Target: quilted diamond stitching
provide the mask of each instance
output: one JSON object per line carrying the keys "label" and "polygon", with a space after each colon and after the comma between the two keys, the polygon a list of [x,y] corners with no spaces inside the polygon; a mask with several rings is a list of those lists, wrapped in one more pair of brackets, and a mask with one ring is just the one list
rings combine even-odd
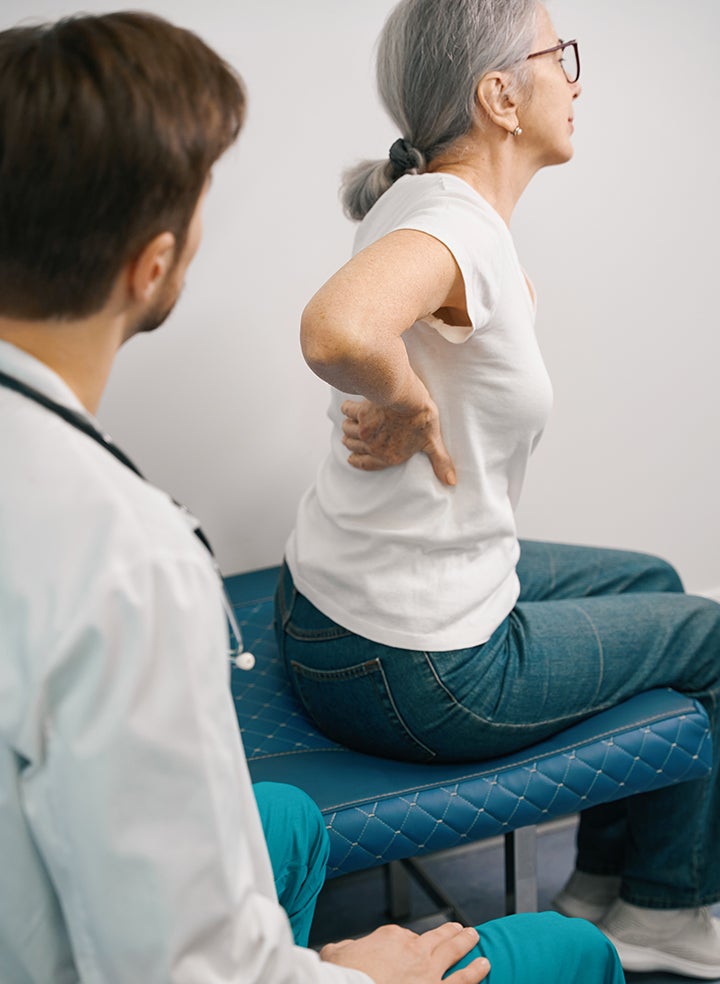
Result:
{"label": "quilted diamond stitching", "polygon": [[[332,876],[502,833],[598,803],[707,773],[709,746],[704,712],[696,712],[649,720],[630,731],[599,733],[590,745],[556,747],[549,756],[537,758],[532,749],[509,765],[485,770],[482,766],[467,765],[467,774],[445,784],[434,780],[411,790],[399,790],[376,799],[362,801],[362,789],[356,801],[340,803],[324,811],[332,843],[328,874]],[[331,769],[334,756],[348,752],[315,729],[296,700],[275,647],[271,599],[263,598],[235,607],[248,649],[256,655],[256,667],[250,674],[233,669],[231,683],[251,770],[254,762],[288,759],[302,753],[336,753],[324,761]]]}

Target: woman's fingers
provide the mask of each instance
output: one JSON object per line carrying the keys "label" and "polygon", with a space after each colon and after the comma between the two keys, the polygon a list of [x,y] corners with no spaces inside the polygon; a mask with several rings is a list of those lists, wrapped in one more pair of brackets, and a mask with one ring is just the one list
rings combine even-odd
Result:
{"label": "woman's fingers", "polygon": [[347,449],[352,452],[364,454],[368,454],[371,453],[367,443],[359,438],[354,437],[344,436],[342,442]]}
{"label": "woman's fingers", "polygon": [[[351,453],[348,460],[351,466],[365,470],[377,470],[393,466],[395,462],[385,460],[373,455],[371,449],[364,440],[354,437],[344,436],[342,440],[344,445]],[[428,457],[436,477],[444,484],[451,486],[456,485],[456,476],[453,462],[442,440],[427,447],[424,452]]]}
{"label": "woman's fingers", "polygon": [[392,466],[386,462],[369,454],[361,453],[352,453],[348,458],[348,463],[353,467],[359,470],[368,471],[380,471]]}
{"label": "woman's fingers", "polygon": [[373,404],[368,401],[345,400],[341,407],[345,419],[342,425],[343,443],[351,453],[348,463],[361,470],[374,471],[401,464],[419,452],[425,453],[429,459],[434,473],[440,482],[453,487],[457,481],[453,462],[442,439],[436,408],[432,405],[425,410],[409,416]]}
{"label": "woman's fingers", "polygon": [[428,457],[437,478],[444,484],[451,486],[457,485],[457,480],[453,462],[441,438],[439,437],[423,451]]}
{"label": "woman's fingers", "polygon": [[360,410],[367,401],[357,402],[359,401],[345,400],[341,406],[341,412],[348,418],[357,420]]}
{"label": "woman's fingers", "polygon": [[357,438],[359,437],[360,427],[356,418],[346,418],[343,422],[342,429],[345,437]]}

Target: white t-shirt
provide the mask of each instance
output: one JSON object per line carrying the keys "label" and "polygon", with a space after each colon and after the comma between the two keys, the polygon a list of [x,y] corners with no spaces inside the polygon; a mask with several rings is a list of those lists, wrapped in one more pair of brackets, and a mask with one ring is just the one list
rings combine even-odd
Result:
{"label": "white t-shirt", "polygon": [[356,235],[355,253],[396,229],[425,231],[445,244],[455,257],[464,280],[471,328],[451,327],[433,318],[417,322],[403,335],[411,363],[438,406],[442,433],[457,470],[457,487],[445,487],[435,478],[426,455],[418,454],[402,465],[377,472],[362,472],[350,467],[342,438],[340,405],[350,395],[333,390],[329,413],[332,422],[331,447],[314,484],[303,497],[285,554],[297,588],[321,611],[346,628],[373,641],[402,648],[443,651],[484,643],[513,607],[520,591],[515,569],[519,554],[514,515],[530,454],[539,439],[551,408],[552,390],[534,332],[534,302],[507,226],[493,208],[462,179],[440,173],[403,176],[381,197],[362,222]]}
{"label": "white t-shirt", "polygon": [[[217,577],[205,551],[167,495],[138,478],[96,442],[24,396],[0,387],[0,845],[0,981],[4,984],[79,984],[371,984],[368,976],[321,962],[315,952],[294,946],[287,918],[279,905],[229,689],[228,637]],[[13,346],[0,341],[0,369],[65,405],[84,413],[75,395],[49,368]]]}

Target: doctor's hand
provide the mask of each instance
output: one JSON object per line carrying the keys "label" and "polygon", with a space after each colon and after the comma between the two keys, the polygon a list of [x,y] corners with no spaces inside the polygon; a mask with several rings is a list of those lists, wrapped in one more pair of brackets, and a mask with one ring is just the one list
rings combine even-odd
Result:
{"label": "doctor's hand", "polygon": [[[377,984],[439,984],[447,970],[469,953],[478,941],[478,932],[472,928],[464,928],[457,923],[446,923],[421,935],[395,925],[387,925],[358,940],[349,940],[325,946],[319,953],[322,960],[363,971]],[[487,976],[491,965],[483,956],[447,977],[454,984],[477,984]]]}
{"label": "doctor's hand", "polygon": [[445,485],[452,486],[456,485],[456,475],[453,463],[442,439],[437,406],[431,401],[419,411],[405,412],[378,405],[366,400],[360,401],[345,400],[341,407],[346,419],[343,423],[343,443],[351,453],[347,461],[354,467],[361,470],[375,471],[403,463],[419,452],[426,454],[437,478]]}

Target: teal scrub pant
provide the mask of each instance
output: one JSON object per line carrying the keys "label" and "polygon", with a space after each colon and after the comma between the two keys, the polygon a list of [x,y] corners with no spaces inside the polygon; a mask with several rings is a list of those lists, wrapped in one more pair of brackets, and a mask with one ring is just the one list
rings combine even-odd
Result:
{"label": "teal scrub pant", "polygon": [[570,919],[553,912],[511,915],[476,927],[480,937],[479,943],[466,957],[453,967],[449,973],[466,965],[479,956],[486,956],[492,969],[485,981],[489,984],[624,984],[625,979],[619,958],[612,944],[593,924],[581,919]]}
{"label": "teal scrub pant", "polygon": [[317,897],[325,881],[326,867],[329,854],[329,840],[322,815],[313,800],[298,788],[290,785],[262,782],[253,786],[270,858],[279,902],[288,916],[296,944],[306,948],[315,909]]}
{"label": "teal scrub pant", "polygon": [[[487,984],[623,984],[625,979],[615,950],[605,936],[590,923],[580,919],[568,919],[553,912],[510,916],[477,926],[480,939],[476,947],[450,971],[458,969],[479,956],[486,956],[492,966]],[[288,915],[296,943],[306,947],[317,898],[324,883],[329,843],[324,821],[316,805],[305,793],[293,786],[273,783],[258,783],[254,790],[267,843],[280,903]]]}

